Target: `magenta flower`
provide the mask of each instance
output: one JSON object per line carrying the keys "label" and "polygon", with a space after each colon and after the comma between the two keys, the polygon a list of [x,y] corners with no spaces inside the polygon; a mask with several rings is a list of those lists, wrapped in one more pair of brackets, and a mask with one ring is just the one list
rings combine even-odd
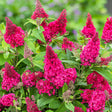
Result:
{"label": "magenta flower", "polygon": [[112,17],[109,17],[109,19],[108,17],[103,30],[102,37],[101,38],[106,41],[104,42],[107,43],[108,43],[112,41]]}
{"label": "magenta flower", "polygon": [[32,17],[31,15],[31,19],[35,20],[37,17],[40,18],[48,18],[49,16],[42,7],[42,6],[39,0],[36,0],[36,7],[35,12],[34,10]]}
{"label": "magenta flower", "polygon": [[103,76],[98,73],[94,71],[94,72],[88,75],[87,80],[88,85],[89,84],[93,84],[92,87],[93,88],[95,88],[103,91],[107,91],[110,97],[111,97],[112,91],[110,86],[108,82]]}
{"label": "magenta flower", "polygon": [[[81,109],[83,108],[77,107],[75,106],[74,112],[85,112]],[[71,112],[72,112],[72,111],[71,110]]]}
{"label": "magenta flower", "polygon": [[27,108],[27,112],[41,112],[38,108],[34,101],[33,101],[28,97],[27,96],[25,100],[26,102]]}
{"label": "magenta flower", "polygon": [[3,73],[4,71],[3,78],[1,85],[2,83],[2,89],[9,91],[9,89],[10,89],[15,86],[20,82],[20,74],[19,74],[15,71],[13,66],[9,65],[6,61],[5,66],[6,67],[2,69]]}
{"label": "magenta flower", "polygon": [[95,34],[97,35],[95,35],[90,39],[88,43],[84,48],[81,53],[80,56],[82,64],[82,65],[87,66],[91,66],[91,64],[96,62],[96,59],[99,54],[100,44],[100,39],[98,37],[98,33]]}
{"label": "magenta flower", "polygon": [[84,27],[81,32],[82,32],[83,36],[84,34],[86,38],[91,38],[95,35],[96,31],[96,29],[93,24],[92,19],[90,14],[88,12],[88,14],[87,17],[88,15],[87,19],[86,26],[84,26]]}
{"label": "magenta flower", "polygon": [[6,33],[4,34],[4,38],[7,44],[9,44],[14,48],[15,47],[22,46],[24,44],[24,40],[25,34],[23,30],[19,27],[18,27],[14,24],[12,22],[8,17],[4,18],[6,19]]}
{"label": "magenta flower", "polygon": [[22,78],[23,86],[30,87],[37,85],[36,84],[36,79],[37,81],[35,74],[36,73],[33,73],[29,70],[28,70],[24,72],[22,76]]}
{"label": "magenta flower", "polygon": [[71,52],[73,48],[74,49],[76,50],[74,43],[71,41],[69,41],[69,40],[66,36],[63,40],[62,49],[67,50],[65,49],[69,49]]}
{"label": "magenta flower", "polygon": [[60,35],[62,35],[66,33],[66,25],[67,21],[66,16],[66,10],[64,9],[61,13],[58,19],[52,22],[47,25],[48,24],[44,21],[45,22],[42,22],[41,26],[43,26],[44,30],[43,32],[46,42],[48,42],[48,43],[52,41],[51,39],[54,37],[56,37],[56,35],[60,33]]}
{"label": "magenta flower", "polygon": [[16,94],[10,93],[8,94],[7,94],[1,97],[0,101],[3,106],[13,106],[13,100],[16,100],[15,95]]}
{"label": "magenta flower", "polygon": [[98,90],[99,89],[93,90],[85,89],[83,94],[82,92],[81,95],[81,96],[83,100],[82,104],[83,103],[88,103],[89,109],[88,107],[87,112],[103,112],[104,108],[105,108],[106,96],[104,91]]}
{"label": "magenta flower", "polygon": [[53,94],[54,95],[55,94],[55,90],[52,83],[49,82],[51,81],[45,80],[45,81],[41,79],[36,83],[36,88],[38,89],[39,93],[39,94],[46,93],[50,96]]}

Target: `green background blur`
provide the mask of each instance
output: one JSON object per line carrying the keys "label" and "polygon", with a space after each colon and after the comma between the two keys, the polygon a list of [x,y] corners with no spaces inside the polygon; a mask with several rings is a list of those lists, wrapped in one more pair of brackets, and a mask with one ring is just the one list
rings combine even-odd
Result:
{"label": "green background blur", "polygon": [[[41,3],[47,14],[49,14],[50,18],[58,18],[59,15],[63,9],[66,9],[67,11],[67,22],[68,20],[67,26],[67,30],[68,30],[70,35],[68,37],[72,40],[76,40],[79,35],[79,31],[82,30],[83,26],[85,26],[87,15],[88,11],[92,16],[92,19],[94,24],[96,28],[99,33],[99,37],[101,37],[102,32],[104,25],[106,21],[106,18],[109,17],[109,13],[108,15],[107,10],[105,7],[107,3],[107,0],[40,0]],[[22,27],[22,29],[27,30],[30,28],[28,27],[34,27],[31,25],[24,25],[24,24],[27,20],[27,18],[31,18],[31,16],[33,12],[35,9],[35,1],[37,0],[0,0],[0,23],[4,22],[5,24],[5,18],[6,16],[10,18],[13,22],[15,24]]]}

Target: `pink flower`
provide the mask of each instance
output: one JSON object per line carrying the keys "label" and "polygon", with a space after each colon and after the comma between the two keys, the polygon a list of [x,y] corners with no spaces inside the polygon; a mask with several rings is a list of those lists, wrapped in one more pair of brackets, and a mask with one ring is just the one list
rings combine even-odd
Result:
{"label": "pink flower", "polygon": [[109,19],[108,17],[103,30],[102,37],[101,38],[106,41],[104,42],[107,43],[108,43],[112,41],[112,17],[109,17]]}
{"label": "pink flower", "polygon": [[74,49],[76,50],[74,43],[71,41],[69,41],[69,39],[65,37],[63,40],[62,49],[67,50],[65,49],[69,49],[71,52],[73,48]]}
{"label": "pink flower", "polygon": [[84,26],[84,27],[81,32],[83,33],[81,34],[84,34],[86,38],[91,38],[95,35],[96,31],[96,29],[93,24],[92,19],[90,14],[88,12],[88,14],[87,17],[88,15],[87,19],[86,26]]}
{"label": "pink flower", "polygon": [[101,66],[104,65],[108,65],[109,63],[109,61],[110,63],[112,59],[112,55],[106,58],[101,58],[100,66],[101,64]]}
{"label": "pink flower", "polygon": [[89,109],[88,107],[87,112],[103,112],[104,108],[105,108],[106,96],[104,91],[96,89],[97,90],[93,90],[85,89],[83,94],[82,92],[81,95],[81,96],[83,100],[82,104],[83,103],[88,103]]}
{"label": "pink flower", "polygon": [[8,94],[7,94],[3,96],[2,97],[0,100],[2,105],[5,106],[13,106],[13,100],[17,100],[15,98],[15,94],[11,93],[10,93]]}
{"label": "pink flower", "polygon": [[82,100],[83,98],[82,103],[89,103],[89,101],[90,101],[94,90],[87,89],[83,90],[85,92],[81,93]]}
{"label": "pink flower", "polygon": [[51,81],[45,80],[45,81],[41,79],[42,80],[39,80],[36,84],[36,88],[38,89],[39,93],[39,94],[46,93],[50,96],[53,94],[54,95],[55,94],[55,90],[53,86],[54,85],[49,82]]}
{"label": "pink flower", "polygon": [[32,17],[31,15],[31,19],[35,20],[37,17],[42,18],[48,18],[49,16],[42,7],[42,6],[39,0],[37,0],[36,3],[36,7],[35,12],[34,10]]}
{"label": "pink flower", "polygon": [[13,66],[9,65],[6,61],[5,66],[5,68],[1,70],[4,72],[3,77],[2,85],[2,89],[9,91],[9,89],[10,89],[15,86],[20,82],[20,74],[19,74],[15,71]]}
{"label": "pink flower", "polygon": [[67,21],[66,16],[66,10],[64,9],[61,13],[58,19],[52,22],[47,25],[48,24],[44,21],[45,22],[42,22],[41,26],[43,26],[44,30],[43,32],[46,42],[48,42],[48,43],[52,41],[51,39],[54,37],[56,37],[56,35],[60,33],[60,35],[62,35],[66,33],[66,25]]}
{"label": "pink flower", "polygon": [[25,34],[23,30],[19,27],[18,27],[14,24],[12,22],[8,17],[4,18],[6,19],[6,33],[4,34],[4,38],[6,42],[6,43],[10,44],[13,48],[15,47],[22,46],[24,44],[24,40]]}
{"label": "pink flower", "polygon": [[89,84],[93,84],[92,87],[93,88],[95,88],[103,91],[107,91],[110,96],[112,93],[111,87],[110,86],[108,82],[103,76],[98,73],[94,71],[94,72],[88,75],[87,80],[88,85]]}
{"label": "pink flower", "polygon": [[88,104],[89,104],[89,108],[92,110],[96,111],[100,111],[101,109],[101,111],[105,109],[105,105],[106,97],[104,91],[99,90],[95,90],[95,92],[94,90],[90,101]]}
{"label": "pink flower", "polygon": [[22,76],[22,78],[23,86],[30,87],[37,85],[36,84],[36,79],[37,81],[35,74],[36,73],[33,73],[29,70],[28,70],[24,72]]}
{"label": "pink flower", "polygon": [[28,97],[25,98],[25,99],[27,107],[27,112],[41,112],[38,108],[34,101],[33,101]]}
{"label": "pink flower", "polygon": [[56,34],[60,33],[62,36],[66,31],[66,25],[67,21],[66,16],[66,10],[64,9],[61,13],[58,19],[48,24],[48,28],[50,31],[51,38],[52,37],[56,36]]}
{"label": "pink flower", "polygon": [[76,70],[74,67],[73,69],[71,68],[65,69],[61,62],[58,58],[56,53],[54,53],[54,52],[50,46],[47,46],[46,50],[46,54],[44,62],[45,63],[44,68],[45,72],[44,75],[45,79],[46,79],[51,82],[55,87],[56,85],[57,90],[58,89],[64,85],[64,83],[70,84],[68,83],[72,80],[74,83],[77,76],[76,74]]}
{"label": "pink flower", "polygon": [[95,34],[97,35],[95,35],[90,39],[88,43],[84,48],[81,53],[80,56],[82,64],[82,65],[87,66],[91,66],[91,64],[96,62],[96,59],[99,54],[100,44],[100,39],[98,37],[98,33]]}
{"label": "pink flower", "polygon": [[61,62],[58,58],[57,54],[52,50],[52,47],[48,46],[47,46],[46,50],[46,54],[44,62],[45,63],[44,68],[45,71],[44,76],[45,78],[51,81],[52,80],[64,70],[64,67]]}
{"label": "pink flower", "polygon": [[[74,112],[85,112],[81,109],[83,108],[77,107],[75,107]],[[72,112],[72,111],[71,110],[71,112]]]}

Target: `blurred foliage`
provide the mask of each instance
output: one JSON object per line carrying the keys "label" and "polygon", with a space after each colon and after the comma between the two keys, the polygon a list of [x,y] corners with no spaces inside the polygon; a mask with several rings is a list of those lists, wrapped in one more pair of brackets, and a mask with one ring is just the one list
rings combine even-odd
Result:
{"label": "blurred foliage", "polygon": [[[41,4],[42,2],[43,7],[48,14],[49,14],[51,18],[54,17],[56,17],[57,18],[62,10],[65,9],[67,10],[67,18],[68,22],[67,26],[67,30],[69,30],[70,35],[67,37],[74,41],[75,40],[77,39],[77,35],[80,29],[81,31],[84,25],[85,26],[87,14],[88,12],[92,15],[93,21],[94,24],[96,28],[99,33],[100,37],[101,37],[103,27],[107,17],[109,17],[110,16],[106,13],[107,11],[105,7],[104,7],[107,1],[108,0],[40,0]],[[26,22],[26,18],[30,18],[32,14],[35,9],[35,1],[37,0],[0,0],[0,23],[3,22],[5,22],[5,17],[8,16],[13,22],[14,23],[18,26],[20,26],[25,30],[27,29],[28,31],[28,27],[35,27],[31,25],[26,26],[22,24]]]}

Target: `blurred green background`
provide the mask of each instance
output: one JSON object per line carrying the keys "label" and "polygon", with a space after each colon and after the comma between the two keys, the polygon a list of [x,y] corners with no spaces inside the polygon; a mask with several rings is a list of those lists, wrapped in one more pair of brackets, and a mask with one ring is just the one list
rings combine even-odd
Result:
{"label": "blurred green background", "polygon": [[[68,30],[70,35],[68,37],[72,40],[76,40],[79,35],[79,31],[82,30],[83,26],[85,26],[87,15],[88,11],[92,16],[92,19],[94,24],[96,28],[99,33],[99,37],[101,37],[102,32],[104,25],[106,21],[106,18],[109,17],[108,10],[105,8],[108,7],[108,1],[106,0],[40,0],[41,4],[42,4],[44,9],[45,9],[46,13],[48,13],[51,18],[58,18],[59,15],[63,9],[66,9],[67,11],[67,22],[68,20],[67,26],[67,30]],[[35,9],[35,1],[37,0],[0,0],[0,23],[4,22],[5,24],[5,18],[6,16],[10,18],[13,22],[15,25],[23,27],[21,28],[25,30],[30,29],[27,27],[33,27],[32,25],[28,25],[24,26],[24,24],[27,20],[27,18],[31,18],[31,16],[33,12]]]}

